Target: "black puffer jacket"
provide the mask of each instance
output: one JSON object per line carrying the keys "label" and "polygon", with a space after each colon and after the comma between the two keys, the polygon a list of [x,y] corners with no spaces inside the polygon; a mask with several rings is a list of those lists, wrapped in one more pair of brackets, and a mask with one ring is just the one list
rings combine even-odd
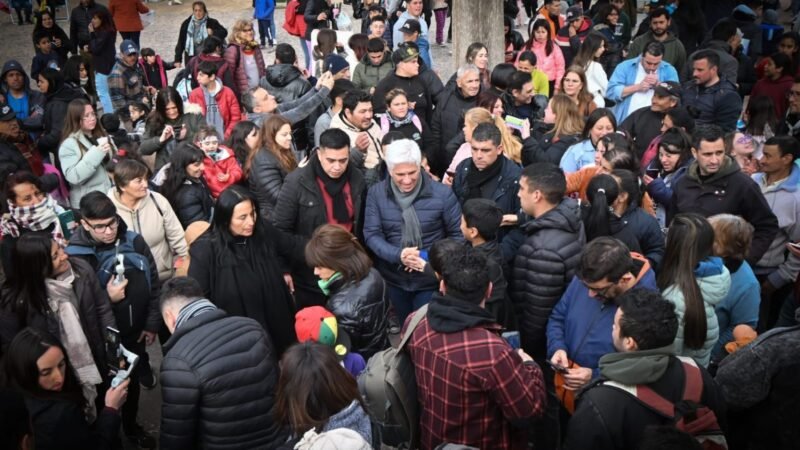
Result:
{"label": "black puffer jacket", "polygon": [[278,64],[267,67],[265,76],[261,79],[260,83],[261,87],[265,89],[277,99],[278,103],[284,103],[301,97],[312,88],[309,82],[303,77],[299,69],[290,64]]}
{"label": "black puffer jacket", "polygon": [[275,207],[285,178],[287,173],[280,164],[276,157],[268,150],[262,149],[254,157],[250,173],[247,178],[250,191],[256,195],[262,217],[271,217],[271,214]]}
{"label": "black puffer jacket", "polygon": [[511,297],[517,311],[517,317],[522,335],[523,349],[535,358],[542,358],[546,356],[546,325],[552,309],[561,297],[574,275],[585,239],[585,234],[576,203],[573,199],[565,199],[555,208],[535,219],[528,222],[522,229],[526,236],[516,255],[511,272]]}
{"label": "black puffer jacket", "polygon": [[178,217],[184,230],[192,223],[196,221],[210,221],[213,207],[213,199],[204,179],[191,180],[187,178],[186,180],[174,197],[174,202],[172,206]]}
{"label": "black puffer jacket", "polygon": [[742,100],[737,91],[737,87],[729,80],[721,78],[719,82],[709,87],[700,86],[692,80],[684,84],[681,99],[682,106],[696,108],[699,112],[699,116],[696,120],[696,124],[716,124],[727,132],[735,130],[737,121],[741,113],[743,105]]}
{"label": "black puffer jacket", "polygon": [[330,285],[331,293],[325,307],[336,316],[339,325],[349,334],[352,345],[352,351],[360,354],[366,359],[389,346],[387,335],[389,303],[385,293],[385,283],[377,270],[373,267],[364,279],[357,282],[346,282],[342,280],[335,281]]}
{"label": "black puffer jacket", "polygon": [[61,141],[68,105],[71,101],[80,98],[89,100],[87,96],[80,90],[61,85],[49,88],[54,91],[46,95],[47,99],[43,119],[43,132],[37,143],[39,151],[43,154],[51,153],[58,154],[59,146]]}
{"label": "black puffer jacket", "polygon": [[433,114],[433,119],[431,125],[432,141],[434,145],[432,152],[428,154],[429,163],[432,171],[436,174],[441,175],[450,163],[454,154],[444,154],[443,150],[449,141],[453,139],[462,129],[464,125],[464,113],[477,105],[477,95],[472,97],[465,97],[455,84],[446,88]]}
{"label": "black puffer jacket", "polygon": [[559,165],[562,157],[569,147],[581,141],[580,135],[571,135],[561,136],[554,141],[555,137],[552,131],[542,135],[538,138],[538,146],[531,145],[523,147],[523,167],[532,163],[543,162],[548,162]]}
{"label": "black puffer jacket", "polygon": [[194,448],[215,449],[275,448],[285,440],[286,433],[273,419],[274,398],[278,375],[278,367],[273,346],[261,325],[253,319],[228,316],[221,310],[213,310],[191,318],[176,330],[164,346],[164,356],[160,374],[163,401],[161,411],[160,448],[165,450]]}
{"label": "black puffer jacket", "polygon": [[113,410],[108,408],[98,411],[98,416],[91,428],[87,422],[81,407],[75,402],[64,399],[42,399],[28,396],[25,400],[31,418],[37,450],[52,450],[75,449],[102,450],[114,448],[113,443],[118,437],[121,420],[121,415]]}

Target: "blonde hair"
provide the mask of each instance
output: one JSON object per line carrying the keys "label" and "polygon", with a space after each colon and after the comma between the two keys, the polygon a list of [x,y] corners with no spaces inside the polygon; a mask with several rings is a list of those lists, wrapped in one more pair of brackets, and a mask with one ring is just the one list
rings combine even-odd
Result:
{"label": "blonde hair", "polygon": [[556,94],[551,100],[550,107],[555,117],[555,125],[553,131],[554,136],[560,136],[581,134],[584,127],[584,120],[579,110],[578,106],[570,97],[565,94]]}
{"label": "blonde hair", "polygon": [[521,157],[522,143],[517,140],[509,131],[502,118],[497,116],[493,116],[487,109],[480,107],[469,109],[465,114],[465,123],[472,128],[474,128],[483,123],[492,123],[500,130],[502,139],[501,139],[504,155],[517,163],[521,163]]}
{"label": "blonde hair", "polygon": [[708,219],[714,231],[714,238],[713,251],[715,255],[724,258],[739,261],[745,260],[751,244],[754,231],[754,227],[748,222],[741,217],[730,214],[717,214]]}
{"label": "blonde hair", "polygon": [[237,44],[241,45],[252,44],[253,41],[244,41],[240,36],[244,28],[253,26],[251,22],[247,20],[242,19],[238,19],[234,24],[231,30],[229,38],[229,44]]}

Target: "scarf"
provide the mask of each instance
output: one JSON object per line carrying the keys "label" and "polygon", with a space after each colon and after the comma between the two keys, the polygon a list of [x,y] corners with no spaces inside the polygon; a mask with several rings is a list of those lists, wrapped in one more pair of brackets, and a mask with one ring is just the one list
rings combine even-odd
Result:
{"label": "scarf", "polygon": [[331,284],[342,278],[341,272],[335,272],[330,278],[326,280],[320,279],[317,281],[318,286],[325,296],[330,295],[331,289]]}
{"label": "scarf", "polygon": [[87,405],[85,412],[90,423],[96,418],[95,401],[97,394],[95,385],[102,383],[102,379],[95,363],[91,349],[82,327],[77,309],[78,300],[75,295],[73,288],[75,276],[71,265],[68,270],[54,279],[47,278],[45,282],[49,307],[58,318],[59,326],[59,339],[65,349],[68,358],[80,385]]}
{"label": "scarf", "polygon": [[49,194],[42,201],[31,206],[17,207],[7,200],[9,211],[9,216],[4,216],[0,224],[0,229],[4,236],[10,236],[16,238],[20,237],[21,233],[21,228],[33,231],[42,231],[55,224],[51,233],[53,239],[63,247],[67,245],[67,241],[62,230],[58,215],[64,212],[64,209],[56,203]]}
{"label": "scarf", "polygon": [[[797,113],[793,113],[787,112],[785,119],[785,124],[787,128],[787,135],[794,136],[800,133],[800,117]],[[793,124],[790,122],[796,122]]]}
{"label": "scarf", "polygon": [[326,191],[333,201],[333,216],[339,224],[348,224],[353,221],[348,210],[344,193],[344,188],[350,178],[350,164],[343,174],[337,179],[330,178],[324,171],[318,157],[312,157],[312,165],[315,176],[322,182]]}
{"label": "scarf", "polygon": [[647,350],[629,352],[611,353],[599,358],[599,369],[602,377],[624,384],[650,384],[660,379],[667,369],[671,356],[674,356],[674,348],[672,343],[665,347]]}
{"label": "scarf", "polygon": [[21,139],[17,140],[9,140],[8,142],[14,145],[25,159],[30,167],[31,171],[35,176],[40,177],[44,174],[44,163],[39,152],[34,150],[34,144],[23,134]]}
{"label": "scarf", "polygon": [[397,128],[412,123],[414,116],[413,111],[409,111],[404,118],[399,119],[395,118],[392,114],[388,112],[384,115],[392,127]]}
{"label": "scarf", "polygon": [[180,309],[180,311],[176,320],[175,329],[177,329],[184,325],[188,320],[204,313],[218,309],[213,303],[206,299],[198,299]]}
{"label": "scarf", "polygon": [[496,178],[501,172],[503,165],[502,156],[499,156],[493,164],[481,171],[476,167],[471,157],[469,161],[470,169],[466,177],[466,183],[468,188],[467,199],[482,198],[481,189],[483,185]]}
{"label": "scarf", "polygon": [[187,29],[186,52],[189,56],[195,56],[195,46],[199,47],[207,37],[207,23],[208,15],[199,20],[192,16],[191,20]]}
{"label": "scarf", "polygon": [[403,222],[402,231],[402,248],[410,247],[421,248],[423,244],[421,234],[421,228],[417,214],[412,204],[416,199],[421,191],[423,181],[421,177],[413,190],[407,193],[402,193],[392,179],[388,181],[396,202],[402,211],[402,218]]}

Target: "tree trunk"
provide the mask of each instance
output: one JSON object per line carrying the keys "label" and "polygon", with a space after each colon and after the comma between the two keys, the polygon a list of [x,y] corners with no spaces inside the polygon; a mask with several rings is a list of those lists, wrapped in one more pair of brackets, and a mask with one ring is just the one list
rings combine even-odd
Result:
{"label": "tree trunk", "polygon": [[481,42],[487,47],[489,56],[489,69],[504,61],[504,33],[503,0],[454,0],[452,13],[453,33],[453,58],[455,58],[455,70],[466,62],[465,58],[469,45],[475,42]]}

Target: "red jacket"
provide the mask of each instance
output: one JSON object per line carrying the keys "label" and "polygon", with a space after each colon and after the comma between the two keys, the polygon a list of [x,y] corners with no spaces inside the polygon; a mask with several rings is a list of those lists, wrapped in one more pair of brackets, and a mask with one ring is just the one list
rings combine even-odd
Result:
{"label": "red jacket", "polygon": [[[243,177],[243,172],[231,150],[224,146],[220,146],[218,150],[218,154],[216,158],[212,158],[207,155],[204,159],[204,170],[203,175],[212,197],[216,199],[224,189],[239,182]],[[219,181],[218,175],[229,174],[227,181]]]}
{"label": "red jacket", "polygon": [[794,82],[792,75],[785,75],[775,81],[765,77],[757,81],[750,94],[751,99],[757,96],[766,96],[772,99],[775,107],[776,117],[783,118],[788,107],[788,99],[787,94],[791,89]]}
{"label": "red jacket", "polygon": [[115,25],[118,32],[135,32],[144,30],[139,14],[149,12],[149,8],[139,0],[110,0],[108,4],[108,8],[112,16]]}
{"label": "red jacket", "polygon": [[[503,327],[495,323],[490,313],[476,312],[481,307],[468,305],[460,300],[434,294],[426,316],[415,329],[406,346],[414,364],[420,408],[421,449],[430,450],[443,442],[457,443],[484,449],[526,450],[526,424],[531,418],[541,416],[545,407],[545,389],[541,369],[534,363],[524,364],[520,356],[500,336]],[[413,315],[409,315],[405,328]]]}
{"label": "red jacket", "polygon": [[[221,81],[216,80],[221,89],[216,93],[215,98],[223,120],[225,131],[225,139],[229,136],[233,128],[242,118],[239,104],[235,94],[231,89],[222,85]],[[189,102],[200,105],[202,114],[205,118],[206,110],[205,96],[201,86],[192,90],[189,96]]]}

